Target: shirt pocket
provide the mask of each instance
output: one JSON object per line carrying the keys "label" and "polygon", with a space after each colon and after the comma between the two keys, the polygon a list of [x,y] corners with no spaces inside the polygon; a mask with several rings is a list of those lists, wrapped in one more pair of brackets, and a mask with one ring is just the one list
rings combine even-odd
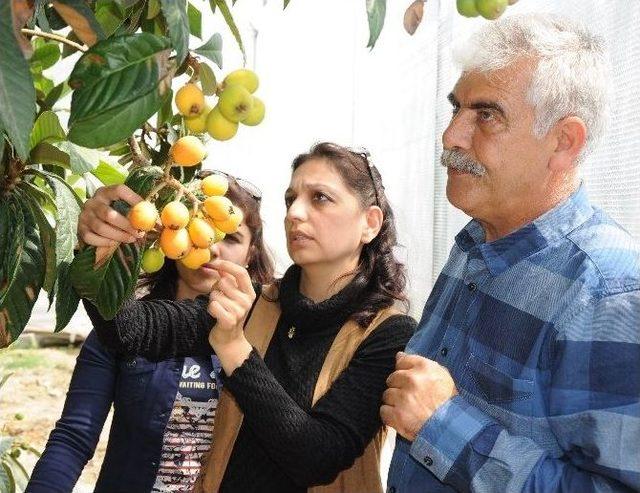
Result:
{"label": "shirt pocket", "polygon": [[527,402],[531,403],[534,392],[535,384],[533,379],[514,378],[503,371],[483,361],[476,356],[471,354],[465,366],[465,371],[467,386],[467,390],[479,397],[492,404],[500,405],[502,407],[511,407],[509,404],[520,407]]}
{"label": "shirt pocket", "polygon": [[127,360],[123,360],[119,362],[119,374],[116,389],[116,402],[124,405],[141,402],[144,399],[147,387],[153,374],[157,367],[157,363],[148,361],[142,358],[134,358]]}

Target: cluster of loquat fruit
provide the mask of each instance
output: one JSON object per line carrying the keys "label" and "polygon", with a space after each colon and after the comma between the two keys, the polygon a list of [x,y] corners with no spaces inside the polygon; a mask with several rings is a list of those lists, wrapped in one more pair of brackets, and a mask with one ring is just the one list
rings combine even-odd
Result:
{"label": "cluster of loquat fruit", "polygon": [[[134,228],[147,232],[154,230],[160,231],[158,239],[144,253],[142,259],[142,269],[148,273],[157,272],[163,265],[166,257],[177,260],[190,269],[197,269],[211,260],[209,247],[212,243],[220,241],[228,234],[234,234],[243,220],[242,210],[234,205],[225,195],[229,185],[228,180],[223,176],[214,174],[206,177],[200,183],[200,190],[207,198],[201,202],[196,202],[197,206],[191,210],[178,198],[167,203],[159,213],[155,204],[148,198],[133,206],[128,213],[128,219]],[[174,145],[187,145],[179,139]],[[173,155],[185,157],[174,151]]]}
{"label": "cluster of loquat fruit", "polygon": [[496,19],[502,15],[509,5],[515,4],[518,0],[457,0],[457,9],[460,14],[466,17],[476,17],[480,15],[485,18],[491,20]]}
{"label": "cluster of loquat fruit", "polygon": [[176,106],[183,117],[186,128],[193,134],[200,134],[207,133],[216,140],[224,141],[230,139],[236,135],[240,123],[250,126],[255,126],[262,122],[265,114],[265,106],[262,100],[253,95],[259,85],[259,79],[253,71],[246,69],[239,69],[228,74],[218,88],[218,102],[213,108],[206,102],[204,94],[195,82],[189,82],[177,91],[175,98]]}

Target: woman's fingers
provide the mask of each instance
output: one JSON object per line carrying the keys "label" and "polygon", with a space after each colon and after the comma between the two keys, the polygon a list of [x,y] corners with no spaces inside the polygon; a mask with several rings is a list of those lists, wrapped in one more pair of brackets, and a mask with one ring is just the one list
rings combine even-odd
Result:
{"label": "woman's fingers", "polygon": [[251,280],[247,270],[242,266],[230,261],[220,259],[216,259],[212,264],[212,267],[218,270],[224,279],[224,273],[231,275],[235,280],[239,289],[243,292],[252,296],[255,297],[255,294]]}

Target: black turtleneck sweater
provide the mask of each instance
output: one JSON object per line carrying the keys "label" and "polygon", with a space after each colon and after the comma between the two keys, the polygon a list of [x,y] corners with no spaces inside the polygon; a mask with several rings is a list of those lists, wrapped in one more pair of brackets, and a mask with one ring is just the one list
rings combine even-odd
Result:
{"label": "black turtleneck sweater", "polygon": [[[263,361],[255,351],[231,375],[224,378],[224,384],[236,399],[244,414],[244,420],[221,485],[222,492],[302,492],[312,485],[329,483],[360,456],[381,425],[379,409],[387,378],[395,367],[395,354],[402,350],[415,329],[415,322],[411,317],[400,315],[390,317],[362,342],[347,368],[334,383],[329,391],[312,407],[311,403],[316,381],[327,353],[336,335],[352,313],[360,291],[353,282],[331,298],[320,303],[314,303],[299,292],[300,269],[294,266],[285,273],[281,283],[279,298],[282,314]],[[152,359],[210,352],[207,336],[214,321],[206,314],[206,299],[199,298],[193,301],[133,301],[126,305],[112,321],[103,321],[90,306],[88,311],[103,343],[120,354],[136,354]],[[293,326],[296,330],[290,339],[289,332]]]}

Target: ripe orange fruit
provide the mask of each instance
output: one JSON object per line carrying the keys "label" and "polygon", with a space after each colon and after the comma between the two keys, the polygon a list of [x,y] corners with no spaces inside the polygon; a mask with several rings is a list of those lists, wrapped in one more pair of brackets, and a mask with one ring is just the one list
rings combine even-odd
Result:
{"label": "ripe orange fruit", "polygon": [[168,228],[164,228],[160,236],[159,241],[160,247],[166,256],[171,259],[180,259],[188,254],[192,247],[192,243],[186,228],[175,230]]}
{"label": "ripe orange fruit", "polygon": [[222,196],[227,192],[229,185],[227,178],[221,175],[217,174],[213,174],[204,178],[201,183],[201,188],[204,194],[208,196]]}
{"label": "ripe orange fruit", "polygon": [[224,221],[228,219],[233,210],[233,204],[227,197],[221,196],[211,196],[204,201],[203,206],[206,213],[216,224],[220,221]]}
{"label": "ripe orange fruit", "polygon": [[189,211],[187,207],[179,201],[171,201],[163,209],[160,216],[163,225],[167,228],[178,229],[186,227],[189,221],[190,217]]}
{"label": "ripe orange fruit", "polygon": [[192,219],[187,228],[190,237],[194,245],[199,248],[208,248],[215,239],[215,231],[205,220],[196,217]]}
{"label": "ripe orange fruit", "polygon": [[137,229],[143,231],[149,231],[153,229],[156,223],[158,216],[157,210],[154,204],[148,201],[141,201],[131,208],[128,214],[128,218],[132,226]]}
{"label": "ripe orange fruit", "polygon": [[179,261],[188,268],[193,269],[198,269],[204,264],[210,261],[211,255],[209,248],[201,248],[195,247],[184,257]]}
{"label": "ripe orange fruit", "polygon": [[216,221],[216,228],[223,232],[227,234],[232,234],[236,232],[242,222],[243,218],[242,210],[234,206],[233,209],[228,219],[223,221]]}
{"label": "ripe orange fruit", "polygon": [[206,149],[202,142],[195,136],[185,136],[176,141],[170,149],[169,153],[175,164],[182,166],[193,166],[199,164],[206,156]]}

